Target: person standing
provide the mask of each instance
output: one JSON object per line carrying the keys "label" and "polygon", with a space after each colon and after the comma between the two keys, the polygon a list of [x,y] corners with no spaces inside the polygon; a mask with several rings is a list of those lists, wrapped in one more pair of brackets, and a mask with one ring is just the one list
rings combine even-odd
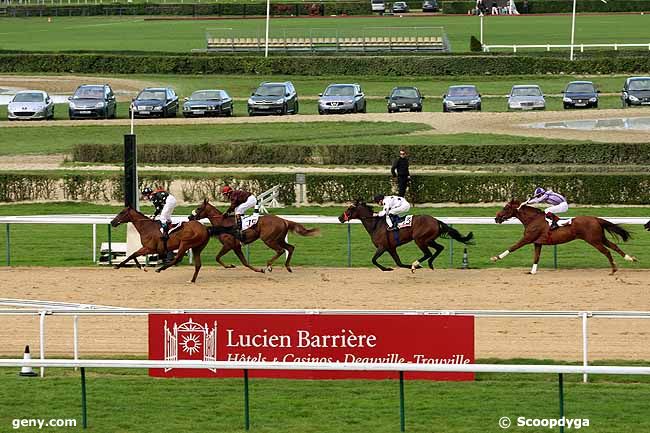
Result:
{"label": "person standing", "polygon": [[398,185],[398,196],[405,197],[407,187],[410,180],[409,165],[408,155],[405,149],[400,149],[399,153],[399,157],[393,162],[391,169],[391,173],[393,177],[397,179]]}

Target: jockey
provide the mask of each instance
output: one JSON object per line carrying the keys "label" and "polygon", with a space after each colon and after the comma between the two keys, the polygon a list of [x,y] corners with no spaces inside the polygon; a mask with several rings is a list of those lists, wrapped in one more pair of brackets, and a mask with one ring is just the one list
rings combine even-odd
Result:
{"label": "jockey", "polygon": [[373,200],[375,203],[383,205],[383,210],[374,215],[379,217],[386,216],[386,221],[388,226],[388,230],[394,231],[399,230],[397,223],[399,219],[399,215],[408,212],[410,208],[410,204],[402,197],[396,196],[385,196],[380,194],[375,196]]}
{"label": "jockey", "polygon": [[259,213],[257,198],[249,192],[241,189],[235,190],[227,185],[221,189],[222,194],[228,198],[231,204],[227,210],[226,215],[234,211],[237,228],[236,235],[241,237],[242,218],[246,211],[251,208],[254,208],[254,214]]}
{"label": "jockey", "polygon": [[[162,238],[165,250],[167,250],[167,242],[169,238],[169,228],[171,227],[172,219],[172,214],[177,204],[175,197],[165,190],[161,188],[157,188],[155,191],[150,187],[145,187],[142,191],[142,195],[154,204],[155,211],[153,217],[154,220],[160,221],[163,231]],[[170,254],[173,259],[173,253],[168,251],[167,254],[166,260],[170,260]]]}
{"label": "jockey", "polygon": [[561,195],[551,190],[545,190],[542,186],[535,189],[533,197],[529,198],[524,204],[530,204],[541,203],[550,204],[551,206],[545,209],[545,216],[551,221],[551,225],[550,229],[553,230],[558,228],[559,217],[555,213],[565,213],[569,208],[566,199]]}

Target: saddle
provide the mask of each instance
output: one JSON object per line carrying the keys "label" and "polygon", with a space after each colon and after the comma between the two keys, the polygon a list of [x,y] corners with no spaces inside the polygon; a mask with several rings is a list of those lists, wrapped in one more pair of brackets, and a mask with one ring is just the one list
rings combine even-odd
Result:
{"label": "saddle", "polygon": [[252,214],[251,216],[245,217],[242,218],[241,225],[242,225],[241,230],[243,231],[253,227],[257,224],[260,216],[259,214]]}
{"label": "saddle", "polygon": [[[574,217],[569,217],[571,218],[560,218],[557,222],[558,227],[561,227],[571,225],[573,218]],[[552,220],[549,220],[551,219],[545,217],[545,221],[546,221],[549,228],[552,224]]]}
{"label": "saddle", "polygon": [[[183,223],[182,222],[180,223],[174,223],[170,224],[168,231],[168,235],[177,230],[181,227]],[[162,235],[164,232],[164,231],[162,227],[162,222],[158,221],[159,225],[160,225],[160,229],[159,229]]]}
{"label": "saddle", "polygon": [[391,218],[393,222],[393,226],[395,226],[399,229],[410,227],[411,227],[412,223],[412,219],[413,215],[409,215],[403,216],[391,215]]}

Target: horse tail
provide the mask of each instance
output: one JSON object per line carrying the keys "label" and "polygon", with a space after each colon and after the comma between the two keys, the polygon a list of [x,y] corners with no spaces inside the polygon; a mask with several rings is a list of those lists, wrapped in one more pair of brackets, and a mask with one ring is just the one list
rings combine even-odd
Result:
{"label": "horse tail", "polygon": [[462,236],[457,230],[451,227],[442,221],[437,220],[440,228],[440,235],[444,238],[451,237],[451,238],[464,244],[474,244],[473,239],[474,237],[473,232],[469,232],[466,236]]}
{"label": "horse tail", "polygon": [[620,237],[624,242],[631,238],[631,234],[626,230],[619,225],[600,218],[597,218],[602,228],[617,238]]}
{"label": "horse tail", "polygon": [[320,233],[320,229],[318,228],[309,229],[298,223],[291,221],[287,220],[288,228],[289,230],[302,236],[315,236]]}

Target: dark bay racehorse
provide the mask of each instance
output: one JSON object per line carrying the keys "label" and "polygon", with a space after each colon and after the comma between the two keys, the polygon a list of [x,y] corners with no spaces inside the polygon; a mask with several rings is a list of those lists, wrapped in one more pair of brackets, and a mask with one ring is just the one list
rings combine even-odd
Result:
{"label": "dark bay racehorse", "polygon": [[605,231],[626,241],[630,238],[630,233],[618,225],[601,218],[586,216],[575,217],[569,225],[562,226],[554,230],[550,230],[542,210],[530,206],[522,205],[518,200],[511,200],[496,216],[495,221],[499,224],[513,217],[519,219],[524,226],[524,235],[518,242],[499,255],[490,259],[495,262],[506,257],[510,253],[528,244],[534,244],[534,262],[530,274],[536,274],[541,251],[542,245],[553,245],[566,243],[577,239],[581,239],[590,244],[608,258],[611,266],[611,275],[617,271],[617,267],[608,248],[614,250],[628,261],[637,262],[636,258],[625,253],[615,244],[605,237]]}
{"label": "dark bay racehorse", "polygon": [[[286,250],[288,254],[285,262],[285,268],[292,273],[290,263],[295,247],[285,241],[287,234],[291,231],[302,236],[315,236],[321,231],[317,228],[308,229],[298,223],[284,219],[274,215],[267,214],[260,216],[256,225],[242,232],[242,243],[247,244],[260,239],[277,254],[267,261],[267,271],[272,271],[272,266],[275,260],[281,256]],[[235,216],[227,216],[223,214],[206,200],[191,214],[196,219],[208,218],[215,229],[224,228],[233,228],[235,224]],[[241,243],[231,232],[222,232],[217,235],[223,246],[215,259],[224,267],[235,267],[225,265],[221,260],[222,256],[232,249],[244,265],[257,272],[262,272],[249,265],[241,252]]]}
{"label": "dark bay racehorse", "polygon": [[[133,260],[140,270],[141,266],[137,259],[138,256],[157,253],[159,257],[165,256],[166,251],[161,237],[160,224],[138,211],[130,207],[125,207],[111,222],[112,227],[116,227],[123,223],[132,222],[140,235],[142,247],[113,268],[117,269],[125,265],[128,261]],[[209,241],[210,236],[206,227],[198,221],[183,222],[181,227],[171,232],[167,244],[169,252],[177,248],[178,252],[173,261],[158,268],[155,272],[160,272],[178,263],[189,249],[193,251],[195,268],[191,283],[195,282],[201,267],[201,253]]]}
{"label": "dark bay racehorse", "polygon": [[[411,227],[399,229],[397,241],[393,232],[387,230],[387,224],[384,216],[380,217],[373,216],[373,209],[364,202],[358,200],[348,207],[338,219],[342,223],[355,219],[360,219],[377,249],[372,259],[372,263],[383,271],[391,271],[393,268],[386,268],[376,261],[387,251],[399,267],[410,268],[412,272],[421,267],[420,263],[427,260],[429,268],[433,270],[433,261],[443,251],[444,246],[435,242],[438,237],[446,236],[465,244],[470,243],[473,237],[473,232],[463,237],[458,231],[429,215],[413,215]],[[413,240],[425,255],[408,266],[402,263],[397,253],[398,246],[408,243]],[[435,253],[430,252],[429,247],[435,248]]]}

